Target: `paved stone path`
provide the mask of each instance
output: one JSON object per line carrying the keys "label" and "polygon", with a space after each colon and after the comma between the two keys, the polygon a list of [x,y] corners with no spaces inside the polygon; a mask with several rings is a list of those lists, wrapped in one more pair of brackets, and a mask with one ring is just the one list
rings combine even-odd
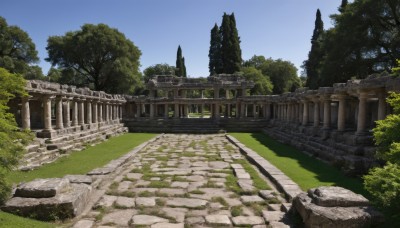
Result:
{"label": "paved stone path", "polygon": [[131,163],[129,168],[116,177],[105,193],[94,206],[92,210],[75,223],[74,227],[80,228],[103,227],[148,227],[152,228],[199,227],[254,227],[259,228],[268,227],[289,227],[281,221],[285,214],[288,204],[282,204],[274,191],[270,190],[260,189],[254,181],[254,175],[258,175],[256,171],[251,174],[248,169],[248,163],[240,153],[238,148],[229,142],[223,134],[207,135],[182,135],[166,134],[139,151]]}

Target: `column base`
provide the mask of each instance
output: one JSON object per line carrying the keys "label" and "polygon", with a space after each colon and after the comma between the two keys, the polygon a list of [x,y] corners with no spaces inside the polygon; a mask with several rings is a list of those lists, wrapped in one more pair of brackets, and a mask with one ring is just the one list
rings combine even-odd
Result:
{"label": "column base", "polygon": [[45,129],[40,132],[36,132],[38,133],[36,134],[38,138],[53,138],[57,135],[57,131],[56,131],[52,129],[53,130],[47,130]]}

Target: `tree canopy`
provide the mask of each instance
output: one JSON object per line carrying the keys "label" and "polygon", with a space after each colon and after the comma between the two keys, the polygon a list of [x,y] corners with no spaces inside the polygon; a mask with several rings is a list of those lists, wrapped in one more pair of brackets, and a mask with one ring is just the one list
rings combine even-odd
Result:
{"label": "tree canopy", "polygon": [[185,60],[183,56],[182,58],[182,50],[180,46],[179,44],[177,52],[176,67],[175,72],[176,76],[181,77],[187,77],[186,72]]}
{"label": "tree canopy", "polygon": [[[351,78],[357,78],[362,79],[371,74],[386,71],[390,72],[392,68],[396,66],[396,59],[400,59],[400,1],[396,0],[356,0],[351,3],[343,0],[339,8],[339,14],[330,15],[334,23],[334,27],[326,31],[323,36],[319,46],[324,56],[319,64],[313,64],[310,76],[312,81],[313,72],[318,72],[319,76],[319,80],[315,79],[315,82],[307,82],[307,84],[317,84],[319,86],[332,86],[333,83],[341,82],[345,82]],[[315,62],[315,55],[310,55],[308,61]],[[305,69],[308,77],[310,69]],[[321,55],[316,55],[319,59]]]}
{"label": "tree canopy", "polygon": [[[4,68],[13,73],[25,74],[28,72],[32,73],[37,70],[36,68],[32,70],[30,65],[38,62],[39,60],[35,46],[35,45],[27,33],[18,27],[8,25],[5,19],[0,16],[0,67]],[[37,77],[43,76],[42,74]],[[34,77],[31,74],[30,77]]]}
{"label": "tree canopy", "polygon": [[[111,93],[133,93],[136,87],[140,87],[141,79],[141,75],[138,69],[140,64],[139,60],[141,53],[137,47],[119,31],[104,24],[92,25],[94,24],[84,24],[79,31],[68,32],[63,36],[52,36],[48,38],[47,50],[49,55],[47,59],[53,66],[57,66],[63,70],[69,70],[77,77],[81,78],[85,85],[89,86],[96,90],[101,90]],[[73,80],[72,84],[78,80]]]}
{"label": "tree canopy", "polygon": [[246,79],[247,80],[252,81],[255,83],[254,87],[250,90],[250,94],[253,95],[263,95],[272,94],[273,86],[271,82],[269,77],[265,75],[263,75],[262,71],[256,68],[256,67],[251,66],[249,67],[243,67],[242,69],[243,75]]}
{"label": "tree canopy", "polygon": [[221,52],[221,34],[219,30],[219,28],[217,24],[215,24],[211,31],[211,35],[209,53],[209,69],[210,75],[219,74],[223,73],[223,66]]}
{"label": "tree canopy", "polygon": [[290,62],[279,59],[275,60],[271,59],[272,58],[267,59],[263,56],[258,56],[254,55],[250,60],[244,61],[243,66],[248,67],[253,67],[261,71],[264,76],[269,77],[269,79],[272,83],[273,87],[272,94],[281,94],[285,92],[293,92],[297,88],[301,87],[301,83],[300,79],[297,75],[297,68]]}
{"label": "tree canopy", "polygon": [[240,40],[236,26],[236,22],[235,17],[233,12],[231,15],[224,13],[221,25],[219,29],[216,23],[211,31],[211,36],[209,54],[209,67],[210,75],[223,73],[230,74],[240,71],[242,65],[242,61],[240,44]]}
{"label": "tree canopy", "polygon": [[6,181],[5,176],[7,172],[11,170],[14,166],[18,164],[19,159],[24,151],[24,146],[32,137],[29,132],[19,130],[15,121],[14,115],[8,112],[9,108],[7,105],[8,101],[17,95],[22,96],[26,96],[25,90],[25,80],[18,74],[13,74],[3,68],[0,68],[0,204],[4,201],[10,192],[10,186]]}
{"label": "tree canopy", "polygon": [[304,69],[307,75],[306,86],[312,89],[316,89],[319,87],[320,81],[319,69],[324,53],[322,49],[322,42],[324,31],[323,26],[323,22],[321,18],[321,14],[318,8],[316,15],[315,26],[312,37],[311,42],[311,50],[308,55],[308,59],[304,63]]}
{"label": "tree canopy", "polygon": [[165,63],[161,63],[163,64],[156,64],[148,67],[143,71],[145,83],[146,82],[150,79],[149,78],[155,75],[174,75],[176,68]]}

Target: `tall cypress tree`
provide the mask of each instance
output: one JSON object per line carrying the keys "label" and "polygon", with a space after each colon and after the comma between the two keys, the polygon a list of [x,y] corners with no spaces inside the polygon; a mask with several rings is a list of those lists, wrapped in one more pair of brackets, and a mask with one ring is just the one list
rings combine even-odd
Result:
{"label": "tall cypress tree", "polygon": [[183,73],[184,71],[183,66],[182,55],[182,51],[180,46],[179,44],[177,52],[176,65],[176,76],[182,77],[184,75]]}
{"label": "tall cypress tree", "polygon": [[216,23],[211,31],[211,36],[209,54],[209,69],[210,75],[219,74],[223,72],[223,68],[221,56],[221,35],[219,29],[219,28]]}
{"label": "tall cypress tree", "polygon": [[221,56],[223,69],[223,73],[230,73],[231,69],[230,65],[231,66],[229,59],[230,61],[231,41],[231,37],[230,39],[231,34],[230,29],[231,31],[230,22],[230,16],[225,13],[224,13],[220,29],[221,37]]}
{"label": "tall cypress tree", "polygon": [[348,3],[348,0],[342,0],[341,4],[339,8],[339,12],[343,13],[344,12],[346,7]]}
{"label": "tall cypress tree", "polygon": [[187,76],[186,68],[185,63],[185,59],[186,58],[182,57],[182,66],[183,70],[182,74],[183,72],[182,76],[186,78]]}
{"label": "tall cypress tree", "polygon": [[233,13],[230,15],[224,13],[220,31],[222,39],[221,44],[221,52],[223,67],[223,72],[226,73],[231,74],[235,72],[240,71],[242,60],[241,55],[240,42],[237,29],[236,28],[236,23],[235,18]]}
{"label": "tall cypress tree", "polygon": [[231,30],[230,28],[231,36],[231,41],[232,47],[231,51],[232,69],[232,73],[240,71],[242,63],[242,59],[241,54],[242,54],[240,46],[240,40],[236,26],[236,22],[235,17],[233,12],[230,16],[230,24]]}
{"label": "tall cypress tree", "polygon": [[321,46],[324,32],[323,26],[323,22],[321,18],[321,14],[318,8],[316,15],[315,26],[311,40],[311,45],[312,43],[311,49],[308,55],[308,60],[306,60],[304,64],[304,68],[307,74],[306,86],[312,89],[318,89],[320,82],[319,67],[321,63],[324,53]]}

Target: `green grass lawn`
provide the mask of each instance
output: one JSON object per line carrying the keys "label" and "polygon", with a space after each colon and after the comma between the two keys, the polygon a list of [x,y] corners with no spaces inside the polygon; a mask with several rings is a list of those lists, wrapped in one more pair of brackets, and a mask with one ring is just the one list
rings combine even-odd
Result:
{"label": "green grass lawn", "polygon": [[156,134],[144,133],[128,133],[117,137],[114,137],[102,143],[87,148],[81,151],[71,153],[69,156],[57,160],[56,162],[42,166],[38,169],[26,172],[20,171],[13,171],[8,176],[8,180],[13,183],[18,183],[22,181],[29,181],[38,178],[43,178],[62,177],[67,174],[84,174],[95,168],[103,166],[110,161],[123,155],[142,143],[156,136]]}
{"label": "green grass lawn", "polygon": [[305,154],[291,146],[280,143],[261,133],[229,133],[231,135],[266,159],[278,168],[294,181],[304,190],[319,186],[340,186],[346,188],[363,195],[368,198],[370,197],[367,192],[363,187],[361,179],[347,177],[337,169]]}
{"label": "green grass lawn", "polygon": [[[17,171],[11,172],[8,176],[8,180],[13,183],[18,183],[24,181],[29,181],[38,178],[43,178],[62,177],[67,174],[84,174],[97,167],[103,166],[110,161],[123,155],[142,143],[156,136],[158,134],[142,133],[129,133],[116,137],[112,138],[100,144],[90,147],[78,152],[73,152],[70,156],[62,158],[53,163],[45,165],[35,170],[27,172]],[[0,212],[0,227],[24,227],[28,228],[55,227],[55,224],[42,222],[25,218],[2,212]]]}
{"label": "green grass lawn", "polygon": [[1,212],[0,213],[0,227],[3,228],[47,228],[56,227],[56,225],[52,223],[50,223],[42,222],[30,219],[17,216],[12,214]]}

